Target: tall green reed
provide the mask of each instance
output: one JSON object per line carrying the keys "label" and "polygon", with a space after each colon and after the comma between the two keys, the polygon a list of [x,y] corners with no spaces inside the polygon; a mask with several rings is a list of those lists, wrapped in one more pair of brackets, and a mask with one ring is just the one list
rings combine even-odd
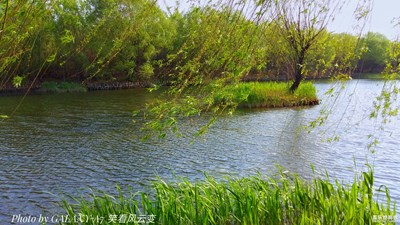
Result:
{"label": "tall green reed", "polygon": [[[186,178],[180,178],[180,181],[171,183],[160,179],[154,182],[149,193],[143,192],[131,193],[127,195],[118,188],[119,194],[115,197],[102,193],[94,193],[88,197],[75,198],[72,203],[63,199],[62,206],[70,219],[81,215],[92,218],[103,218],[103,221],[85,221],[80,224],[110,224],[109,218],[113,217],[120,219],[121,215],[129,216],[131,220],[117,221],[112,224],[140,224],[139,219],[142,215],[142,221],[151,224],[245,224],[253,225],[264,224],[362,224],[391,223],[390,216],[396,215],[396,205],[391,200],[388,188],[383,188],[386,198],[386,202],[378,202],[374,194],[375,188],[372,168],[358,177],[356,175],[352,184],[343,184],[336,180],[332,182],[329,177],[306,180],[296,175],[280,171],[275,177],[264,178],[260,175],[237,179],[227,178],[221,182],[208,175],[204,181],[196,182],[191,182]],[[385,221],[374,221],[379,215],[389,219]],[[74,221],[65,224],[79,224]]]}

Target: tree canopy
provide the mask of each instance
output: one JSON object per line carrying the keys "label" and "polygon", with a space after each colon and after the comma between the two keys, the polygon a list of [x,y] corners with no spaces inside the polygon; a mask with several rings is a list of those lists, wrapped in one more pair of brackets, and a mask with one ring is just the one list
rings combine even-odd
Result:
{"label": "tree canopy", "polygon": [[359,62],[359,71],[364,72],[381,72],[385,66],[386,63],[389,58],[389,47],[391,42],[387,37],[380,33],[368,32],[365,36],[361,38],[361,44],[365,52],[362,56]]}

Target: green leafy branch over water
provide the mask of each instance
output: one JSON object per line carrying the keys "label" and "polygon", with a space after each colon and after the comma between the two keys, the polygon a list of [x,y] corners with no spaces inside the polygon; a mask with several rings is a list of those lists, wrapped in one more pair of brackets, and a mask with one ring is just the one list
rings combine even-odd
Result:
{"label": "green leafy branch over water", "polygon": [[[175,98],[167,97],[168,101],[166,101],[164,96],[159,100],[147,105],[147,109],[144,112],[144,118],[148,121],[143,128],[145,135],[145,139],[155,136],[162,138],[166,137],[170,133],[174,133],[180,136],[181,128],[184,125],[180,123],[185,117],[188,121],[191,117],[203,115],[214,115],[208,122],[198,127],[196,136],[204,134],[207,130],[215,121],[217,117],[223,114],[232,114],[238,107],[259,108],[305,106],[315,105],[319,103],[316,92],[315,86],[310,82],[303,82],[294,93],[290,92],[289,88],[291,84],[284,82],[243,82],[228,84],[218,81],[211,83],[204,87],[199,89],[195,88],[189,88],[180,95],[176,95]],[[139,113],[135,111],[135,116]]]}
{"label": "green leafy branch over water", "polygon": [[[128,196],[119,189],[119,195],[115,197],[102,193],[96,193],[76,199],[74,205],[65,199],[62,206],[70,218],[80,215],[90,216],[92,218],[104,218],[103,223],[89,220],[81,224],[107,224],[110,218],[115,218],[115,224],[124,224],[118,221],[122,215],[152,215],[156,224],[249,224],[253,225],[262,224],[373,224],[373,222],[386,223],[395,222],[389,220],[396,215],[395,203],[391,202],[388,190],[382,187],[377,190],[386,196],[386,202],[378,203],[374,198],[374,180],[372,170],[365,172],[359,177],[355,176],[353,184],[344,185],[337,181],[331,182],[328,176],[324,179],[316,178],[309,181],[300,178],[285,171],[280,170],[278,174],[272,178],[262,179],[261,175],[238,179],[228,178],[222,182],[208,175],[205,181],[197,182],[191,182],[185,178],[175,183],[166,182],[160,179],[153,183],[150,193],[143,192],[131,193]],[[376,221],[376,218],[390,218],[386,221]],[[79,224],[72,222],[66,224]]]}

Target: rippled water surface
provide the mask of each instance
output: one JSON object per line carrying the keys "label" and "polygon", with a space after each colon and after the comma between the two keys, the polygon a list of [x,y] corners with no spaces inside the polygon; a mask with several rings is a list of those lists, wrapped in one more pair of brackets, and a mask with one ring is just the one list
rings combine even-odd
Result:
{"label": "rippled water surface", "polygon": [[[54,207],[61,193],[74,196],[88,192],[89,187],[114,193],[116,184],[126,187],[142,188],[157,176],[167,179],[173,179],[174,173],[180,176],[186,176],[193,180],[204,178],[203,171],[221,178],[227,175],[239,177],[254,174],[258,172],[267,175],[275,171],[278,164],[305,177],[311,176],[310,164],[314,165],[322,174],[325,167],[331,176],[344,181],[352,181],[355,171],[365,170],[367,162],[374,165],[377,185],[383,184],[388,186],[394,199],[400,201],[400,146],[400,122],[397,116],[381,131],[379,121],[369,119],[373,100],[383,85],[383,81],[361,80],[352,80],[343,89],[337,84],[335,89],[342,94],[331,98],[322,94],[333,85],[321,83],[317,84],[322,104],[311,108],[301,108],[258,110],[241,110],[234,115],[221,118],[217,122],[202,139],[180,138],[169,137],[165,140],[137,141],[141,136],[140,123],[132,123],[132,111],[143,107],[145,103],[156,97],[158,93],[148,93],[144,90],[127,90],[76,94],[40,95],[28,96],[13,115],[12,112],[20,102],[21,97],[0,97],[0,114],[12,115],[10,119],[0,122],[0,224],[9,224],[13,215],[50,215],[61,212],[59,208]],[[326,111],[331,112],[325,124],[309,132],[299,129],[321,115]],[[204,116],[183,123],[189,134],[196,125],[206,123],[208,118]],[[366,147],[374,140],[369,135],[377,137],[380,142],[373,152]],[[333,142],[323,141],[337,136],[340,140]]]}

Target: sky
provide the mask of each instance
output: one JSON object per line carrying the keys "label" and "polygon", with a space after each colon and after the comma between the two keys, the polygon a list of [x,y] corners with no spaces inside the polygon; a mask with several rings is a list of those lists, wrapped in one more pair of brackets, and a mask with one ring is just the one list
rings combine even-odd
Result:
{"label": "sky", "polygon": [[[400,22],[400,0],[374,0],[372,11],[363,31],[365,33],[369,31],[374,32],[378,32],[383,34],[390,39],[393,40],[400,36],[400,26],[394,27],[394,23],[391,22],[397,17],[397,23]],[[354,0],[350,0],[346,6],[336,18],[336,20],[327,28],[331,31],[338,32],[357,33],[357,29],[355,26],[357,23],[353,16],[357,3],[358,2]]]}
{"label": "sky", "polygon": [[[400,0],[374,0],[373,7],[372,11],[370,15],[371,18],[367,22],[362,30],[363,34],[369,31],[374,32],[378,32],[383,34],[390,39],[393,40],[400,37],[400,25],[395,28],[392,22],[396,17],[398,22],[400,22]],[[336,16],[335,21],[328,26],[328,29],[333,32],[338,32],[336,33],[345,32],[355,34],[359,34],[360,28],[356,25],[359,24],[354,18],[354,11],[357,5],[358,0],[348,0],[348,2],[342,10],[340,14]],[[165,5],[175,6],[177,1],[175,0],[158,0],[161,8],[166,9]],[[186,10],[190,7],[186,0],[179,0],[180,8],[182,10]]]}

